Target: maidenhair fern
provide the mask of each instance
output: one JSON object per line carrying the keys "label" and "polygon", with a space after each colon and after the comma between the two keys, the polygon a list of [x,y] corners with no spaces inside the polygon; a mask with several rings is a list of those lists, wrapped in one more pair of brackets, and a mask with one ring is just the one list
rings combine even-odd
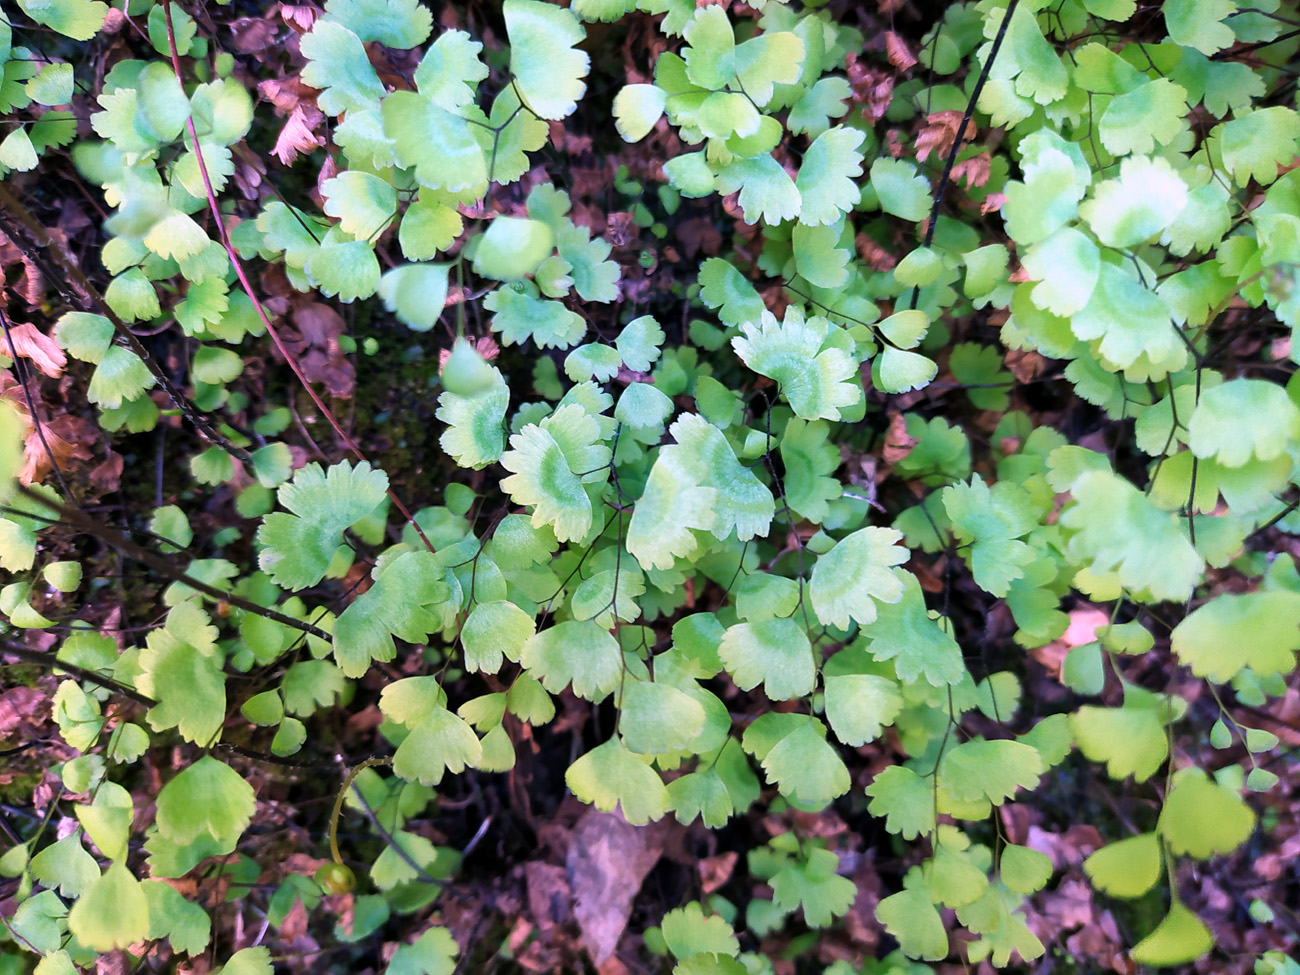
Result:
{"label": "maidenhair fern", "polygon": [[[1287,693],[1300,647],[1300,574],[1278,538],[1294,533],[1300,429],[1294,329],[1300,317],[1300,120],[1288,90],[1292,6],[1168,0],[1159,13],[1124,2],[955,4],[916,50],[854,4],[508,0],[492,11],[398,0],[332,0],[250,20],[277,38],[274,53],[172,2],[20,1],[0,19],[2,229],[15,293],[3,318],[9,389],[0,410],[2,654],[45,666],[59,761],[35,789],[33,824],[0,859],[10,901],[0,955],[46,974],[111,962],[109,952],[206,959],[237,975],[271,975],[273,954],[240,934],[343,897],[338,943],[362,944],[400,914],[430,917],[461,856],[421,820],[453,782],[513,772],[527,748],[564,767],[538,779],[636,827],[672,817],[683,829],[765,817],[739,868],[763,889],[674,906],[642,936],[678,975],[757,973],[809,942],[766,940],[791,922],[832,929],[873,889],[852,923],[898,954],[826,971],[930,971],[921,961],[1032,965],[1049,950],[1027,918],[1068,861],[1025,836],[1011,804],[1033,805],[1086,774],[1116,814],[1078,863],[1098,894],[1134,901],[1132,961],[1160,967],[1196,962],[1217,949],[1190,868],[1237,852],[1263,822],[1257,801],[1282,788],[1263,757],[1279,746],[1270,701]],[[327,769],[333,813],[260,882],[261,818],[286,815],[283,794],[249,759]],[[381,348],[396,370],[421,369],[410,430],[356,444],[338,406]],[[389,953],[390,974],[450,972],[482,950],[422,921],[423,934]],[[896,865],[864,882],[838,827],[870,816]],[[130,538],[96,521],[116,476],[132,504]],[[59,216],[56,194],[75,184],[104,216],[89,234],[77,202]],[[155,473],[148,431],[191,463]],[[335,763],[345,725],[372,754]],[[383,842],[338,827],[355,812]],[[48,420],[56,384],[71,426]],[[271,377],[284,359],[307,392]],[[1275,952],[1256,971],[1294,970]],[[86,469],[92,440],[111,460]],[[619,175],[595,171],[622,149]]]}

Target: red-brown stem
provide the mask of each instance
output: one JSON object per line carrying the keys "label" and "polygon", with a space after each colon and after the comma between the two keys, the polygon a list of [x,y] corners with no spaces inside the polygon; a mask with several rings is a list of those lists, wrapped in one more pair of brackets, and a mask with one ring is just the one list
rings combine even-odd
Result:
{"label": "red-brown stem", "polygon": [[[303,374],[296,360],[284,344],[261,303],[234,248],[223,220],[209,176],[192,114],[187,118],[187,127],[190,135],[209,206],[217,225],[222,243],[244,290],[248,295],[259,318],[276,347],[316,406],[348,449],[358,460],[369,463],[368,459],[353,440],[344,430]],[[185,83],[176,43],[171,12],[171,0],[162,0],[171,61],[177,81],[183,88]],[[389,486],[386,494],[430,552],[436,552],[434,547],[405,505]]]}

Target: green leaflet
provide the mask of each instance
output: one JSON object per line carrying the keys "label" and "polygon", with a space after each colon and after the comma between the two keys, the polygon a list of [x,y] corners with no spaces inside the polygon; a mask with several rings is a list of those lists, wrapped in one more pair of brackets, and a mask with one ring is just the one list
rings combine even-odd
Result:
{"label": "green leaflet", "polygon": [[232,848],[251,820],[255,807],[253,790],[243,778],[227,765],[208,755],[183,771],[163,788],[158,797],[157,823],[160,832],[177,843],[188,844],[206,832],[218,843]]}
{"label": "green leaflet", "polygon": [[1061,524],[1074,531],[1068,543],[1068,556],[1097,573],[1115,573],[1122,584],[1140,598],[1181,600],[1189,597],[1206,563],[1190,544],[1176,515],[1160,511],[1132,485],[1107,471],[1091,471],[1075,480],[1072,489],[1076,504],[1062,515]]}
{"label": "green leaflet", "polygon": [[869,650],[878,660],[893,660],[897,674],[904,681],[912,681],[919,677],[936,686],[960,683],[965,672],[959,646],[945,630],[926,611],[924,597],[915,576],[907,572],[903,577],[903,591],[898,601],[877,605],[877,619],[869,631]]}
{"label": "green leaflet", "polygon": [[337,22],[353,31],[363,42],[378,41],[389,47],[401,49],[414,47],[424,42],[432,27],[432,15],[413,0],[328,0],[322,20]]}
{"label": "green leaflet", "polygon": [[[850,790],[851,782],[847,768],[833,747],[827,742],[825,725],[817,719],[804,715],[769,712],[747,729],[743,740],[744,746],[761,764],[769,782],[775,784],[788,798],[816,807],[821,807]],[[781,719],[767,722],[763,719]]]}
{"label": "green leaflet", "polygon": [[543,119],[560,119],[572,113],[586,89],[582,79],[588,72],[589,58],[585,52],[572,49],[587,33],[571,12],[538,0],[504,0],[503,9],[510,42],[510,69],[527,104]]}
{"label": "green leaflet", "polygon": [[618,644],[608,631],[592,621],[565,621],[543,630],[526,639],[520,650],[520,661],[551,693],[558,693],[571,684],[575,694],[592,701],[600,701],[618,687],[622,672],[622,661]]}
{"label": "green leaflet", "polygon": [[1092,854],[1084,863],[1084,869],[1094,886],[1116,897],[1132,898],[1142,896],[1158,882],[1162,869],[1162,851],[1158,836],[1154,833],[1145,833],[1112,843]]}
{"label": "green leaflet", "polygon": [[115,862],[77,898],[68,915],[68,928],[83,945],[95,951],[106,952],[125,947],[146,938],[149,928],[148,903],[141,884],[128,870],[123,862]]}
{"label": "green leaflet", "polygon": [[1171,905],[1170,912],[1157,928],[1135,946],[1132,952],[1133,958],[1140,963],[1160,966],[1175,965],[1196,960],[1209,952],[1213,945],[1213,937],[1206,924],[1176,899]]}
{"label": "green leaflet", "polygon": [[1039,521],[1039,513],[1027,492],[1013,483],[1000,481],[991,489],[977,476],[967,485],[955,485],[944,490],[943,499],[956,539],[969,546],[967,556],[975,581],[993,595],[1005,596],[1012,582],[1023,576],[1025,567],[1035,556],[1034,550],[1019,538],[1027,534]]}
{"label": "green leaflet", "polygon": [[309,61],[302,74],[304,83],[322,89],[317,100],[322,110],[332,115],[340,115],[349,111],[361,111],[375,106],[386,91],[369,60],[360,37],[339,23],[322,18],[300,41],[302,52]]}
{"label": "green leaflet", "polygon": [[1297,630],[1300,625],[1300,594],[1288,591],[1219,595],[1186,617],[1171,633],[1171,644],[1180,661],[1191,668],[1194,674],[1225,684],[1247,667],[1262,676],[1290,674],[1296,663],[1295,652],[1300,649]]}
{"label": "green leaflet", "polygon": [[678,443],[660,449],[641,498],[629,523],[626,547],[644,568],[672,568],[674,558],[689,555],[698,544],[692,531],[707,531],[722,540],[734,530],[741,541],[766,531],[776,510],[771,493],[751,471],[741,466],[722,433],[697,414],[684,414],[673,423],[669,432]]}
{"label": "green leaflet", "polygon": [[334,625],[334,655],[341,671],[346,677],[359,677],[368,670],[371,660],[391,661],[396,653],[393,636],[411,643],[420,643],[440,627],[440,618],[431,610],[448,600],[450,592],[440,573],[438,560],[433,553],[422,550],[399,555],[377,569],[373,585],[344,610]]}
{"label": "green leaflet", "polygon": [[902,536],[893,529],[863,528],[841,540],[818,560],[813,570],[809,590],[813,608],[820,620],[844,629],[851,621],[864,625],[874,622],[877,616],[876,602],[893,603],[903,598],[904,584],[893,567],[907,560],[907,551],[896,544]]}
{"label": "green leaflet", "polygon": [[624,817],[630,824],[637,825],[662,818],[668,808],[668,793],[657,773],[639,758],[627,750],[618,738],[613,738],[589,751],[570,766],[565,777],[566,783],[575,796],[607,813],[620,806]]}
{"label": "green leaflet", "polygon": [[727,629],[718,648],[719,658],[738,685],[746,691],[762,683],[768,697],[774,700],[783,700],[810,694],[813,689],[816,671],[809,639],[794,619],[776,618],[752,623],[741,623]]}
{"label": "green leaflet", "polygon": [[1156,829],[1174,854],[1184,854],[1200,859],[1230,853],[1243,843],[1254,829],[1256,818],[1254,813],[1233,790],[1228,789],[1209,779],[1202,770],[1193,767],[1182,770],[1175,776],[1172,788],[1167,795]]}
{"label": "green leaflet", "polygon": [[539,424],[531,424],[510,438],[510,449],[501,458],[502,466],[514,473],[502,481],[502,486],[517,502],[534,507],[533,527],[549,524],[560,541],[584,538],[592,526],[593,514],[592,502],[583,484],[603,482],[610,455],[608,448],[598,444],[602,437],[597,420],[576,403],[561,407]]}
{"label": "green leaflet", "polygon": [[834,327],[828,319],[816,316],[806,319],[798,307],[791,305],[780,323],[769,313],[763,312],[757,325],[746,322],[741,325],[742,334],[731,341],[741,360],[754,371],[776,380],[797,416],[806,419],[840,419],[844,408],[855,405],[861,397],[861,386],[854,381],[856,366],[852,357],[840,348],[824,346]]}
{"label": "green leaflet", "polygon": [[465,722],[442,705],[445,698],[435,677],[417,677],[399,680],[385,688],[380,699],[380,708],[386,717],[406,728],[409,733],[398,747],[393,760],[394,772],[405,779],[427,785],[436,785],[447,771],[455,773],[478,763],[483,754],[479,740]]}
{"label": "green leaflet", "polygon": [[278,491],[279,502],[292,513],[275,512],[266,516],[257,536],[263,548],[258,564],[277,582],[292,589],[301,589],[316,584],[324,576],[345,529],[365,517],[383,500],[388,484],[387,476],[381,471],[372,471],[368,463],[360,462],[354,467],[345,461],[324,471],[317,463],[309,464]]}

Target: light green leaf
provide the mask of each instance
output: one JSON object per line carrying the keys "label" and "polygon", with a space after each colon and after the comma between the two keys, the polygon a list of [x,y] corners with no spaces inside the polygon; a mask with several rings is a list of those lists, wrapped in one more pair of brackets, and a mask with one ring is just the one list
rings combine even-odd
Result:
{"label": "light green leaf", "polygon": [[849,746],[858,747],[878,738],[885,727],[892,723],[903,707],[903,700],[896,683],[884,677],[864,674],[842,674],[825,678],[825,707],[827,719],[839,740]]}
{"label": "light green leaf", "polygon": [[551,227],[541,221],[500,216],[490,222],[486,231],[478,240],[473,262],[475,273],[503,281],[515,280],[532,274],[554,248],[554,238]]}
{"label": "light green leaf", "polygon": [[948,938],[941,916],[923,888],[911,888],[882,899],[876,908],[876,918],[898,942],[903,953],[910,957],[936,961],[948,956]]}
{"label": "light green leaf", "polygon": [[751,157],[735,159],[716,173],[715,182],[718,192],[725,195],[739,191],[739,201],[746,223],[757,223],[760,219],[769,224],[796,218],[801,208],[801,195],[794,181],[768,151]]}
{"label": "light green leaf", "polygon": [[341,302],[347,303],[372,296],[379,285],[380,273],[379,263],[372,244],[363,240],[347,240],[336,230],[331,230],[323,240],[321,246],[305,259],[303,269],[309,279],[327,297],[338,297]]}
{"label": "light green leaf", "polygon": [[378,41],[388,47],[398,49],[408,49],[425,42],[432,28],[432,14],[415,0],[327,0],[324,14],[319,20],[336,22],[351,30],[364,42]]}
{"label": "light green leaf", "polygon": [[591,500],[583,486],[584,482],[598,476],[611,457],[609,448],[598,444],[601,438],[600,424],[578,404],[571,403],[561,407],[539,424],[528,424],[521,432],[510,437],[510,448],[501,458],[501,465],[513,473],[500,484],[516,503],[534,507],[532,522],[535,528],[549,523],[560,542],[584,538],[592,526],[593,514]]}
{"label": "light green leaf", "polygon": [[562,621],[529,637],[520,650],[520,664],[551,693],[558,693],[571,683],[576,696],[595,702],[601,700],[618,687],[622,678],[622,658],[617,640],[595,621]]}
{"label": "light green leaf", "polygon": [[1160,814],[1157,830],[1174,854],[1186,855],[1202,860],[1231,853],[1249,838],[1255,827],[1256,816],[1235,791],[1218,784],[1197,767],[1187,767],[1177,773]]}
{"label": "light green leaf", "polygon": [[1139,597],[1156,601],[1188,599],[1199,582],[1206,563],[1189,542],[1183,524],[1175,513],[1162,511],[1131,484],[1108,471],[1088,471],[1077,478],[1072,487],[1075,503],[1062,514],[1060,524],[1073,533],[1067,544],[1067,554],[1074,563],[1088,567],[1092,573],[1117,572],[1120,583]]}
{"label": "light green leaf", "polygon": [[886,346],[881,354],[872,360],[872,382],[886,393],[896,394],[923,387],[937,376],[937,366],[934,361],[921,354],[896,348],[892,346]]}
{"label": "light green leaf", "polygon": [[1084,861],[1084,870],[1095,887],[1112,896],[1130,899],[1140,897],[1155,887],[1161,875],[1163,856],[1160,840],[1155,832],[1137,835],[1102,847]]}
{"label": "light green leaf", "polygon": [[954,908],[966,907],[984,897],[989,887],[989,880],[984,871],[975,865],[964,851],[947,842],[935,843],[933,856],[921,865],[927,891],[932,900],[945,907]]}
{"label": "light green leaf", "polygon": [[691,530],[711,532],[716,538],[726,539],[734,529],[741,541],[767,532],[776,507],[771,493],[748,467],[742,467],[722,433],[698,414],[682,414],[669,429],[677,443],[660,448],[642,496],[635,508],[628,527],[627,548],[645,569],[673,567],[674,558],[689,555],[697,544]]}
{"label": "light green leaf", "polygon": [[849,280],[849,263],[852,256],[848,248],[840,245],[843,226],[843,222],[824,226],[808,226],[796,223],[792,232],[792,242],[796,269],[803,278],[816,287],[832,289],[843,287]]}
{"label": "light green leaf", "polygon": [[64,105],[71,102],[74,88],[74,69],[72,64],[64,63],[51,63],[42,68],[36,77],[27,82],[26,89],[27,96],[38,104],[50,106]]}
{"label": "light green leaf", "polygon": [[928,181],[917,173],[915,166],[905,160],[881,156],[872,162],[869,173],[869,184],[874,191],[882,210],[886,213],[914,222],[924,219],[929,212],[931,201],[931,189]]}
{"label": "light green leaf", "polygon": [[845,629],[852,621],[864,626],[874,622],[877,616],[876,602],[895,603],[903,597],[904,584],[892,567],[906,562],[910,556],[907,549],[897,544],[902,538],[901,533],[887,528],[867,527],[853,533],[841,540],[819,558],[813,569],[810,586],[812,607],[821,621]]}
{"label": "light green leaf", "polygon": [[654,85],[648,84],[631,84],[623,87],[615,97],[613,105],[613,113],[617,132],[627,142],[635,142],[645,137],[663,114],[667,96],[666,92]]}
{"label": "light green leaf", "polygon": [[1044,769],[1039,752],[1031,746],[1017,741],[972,739],[949,749],[944,755],[939,766],[940,786],[959,801],[988,800],[998,806],[1012,797],[1018,789],[1031,790],[1036,787]]}
{"label": "light green leaf", "polygon": [[1119,708],[1083,706],[1070,716],[1070,727],[1082,753],[1092,761],[1105,761],[1111,778],[1121,779],[1133,774],[1138,781],[1144,781],[1158,770],[1168,756],[1168,745],[1164,725],[1168,719],[1167,706],[1160,697],[1126,686],[1124,706]]}
{"label": "light green leaf", "polygon": [[[1119,178],[1102,182],[1095,187],[1093,198],[1084,202],[1079,209],[1080,216],[1087,221],[1100,242],[1108,247],[1131,248],[1155,237],[1175,221],[1188,202],[1188,187],[1166,159],[1135,156],[1122,161]],[[1070,314],[1054,308],[1055,314]]]}
{"label": "light green leaf", "polygon": [[[485,190],[488,176],[486,156],[469,123],[441,105],[432,97],[408,91],[396,91],[384,98],[382,105],[383,131],[392,142],[403,165],[413,169],[417,180],[422,186],[432,190],[442,190],[449,194],[478,194]],[[442,215],[438,223],[453,221],[452,215]]]}
{"label": "light green leaf", "polygon": [[149,930],[148,904],[140,882],[131,874],[124,862],[116,861],[96,880],[91,884],[72,906],[67,919],[69,930],[83,946],[97,952],[108,952],[126,947],[146,938]]}
{"label": "light green leaf", "polygon": [[767,107],[774,97],[774,85],[792,85],[800,80],[805,56],[805,45],[800,36],[794,32],[769,30],[736,46],[734,52],[734,65],[738,87],[760,108]]}
{"label": "light green leaf", "polygon": [[1300,649],[1300,595],[1287,589],[1239,594],[1223,593],[1201,606],[1176,626],[1171,635],[1171,646],[1181,663],[1191,668],[1194,674],[1224,685],[1247,668],[1261,677],[1290,674],[1296,663],[1296,651]]}
{"label": "light green leaf", "polygon": [[217,970],[213,975],[273,975],[273,967],[269,949],[262,946],[240,949],[233,954],[223,967]]}
{"label": "light green leaf", "polygon": [[338,23],[320,18],[300,40],[301,53],[308,60],[302,71],[302,82],[321,90],[316,100],[322,111],[334,116],[353,111],[363,111],[376,106],[387,91],[370,62],[361,40],[355,33]]}
{"label": "light green leaf", "polygon": [[501,668],[503,657],[518,662],[524,643],[536,633],[534,618],[514,604],[504,600],[477,603],[461,629],[461,641],[465,651],[465,665],[467,670],[495,673]]}
{"label": "light green leaf", "polygon": [[1295,156],[1300,145],[1300,117],[1295,110],[1282,106],[1270,106],[1240,116],[1214,129],[1220,136],[1223,163],[1239,187],[1253,179],[1263,185],[1272,184],[1277,177],[1279,165],[1287,163]]}
{"label": "light green leaf", "polygon": [[1197,401],[1188,425],[1187,438],[1193,453],[1201,459],[1212,458],[1227,468],[1241,467],[1254,458],[1266,461],[1282,456],[1300,437],[1300,411],[1281,386],[1267,380],[1236,378],[1204,390]]}
{"label": "light green leaf", "polygon": [[1131,953],[1133,960],[1140,964],[1158,966],[1171,966],[1192,962],[1208,954],[1214,945],[1213,935],[1203,921],[1176,899],[1171,904],[1169,913],[1154,930],[1133,948]]}
{"label": "light green leaf", "polygon": [[810,145],[803,158],[796,182],[802,201],[799,216],[800,223],[809,225],[832,224],[858,204],[861,193],[854,180],[862,174],[863,157],[860,149],[864,136],[860,130],[836,126],[820,134]]}
{"label": "light green leaf", "polygon": [[1151,153],[1157,144],[1168,146],[1184,128],[1183,118],[1188,111],[1186,90],[1166,78],[1157,78],[1112,98],[1102,115],[1097,129],[1103,146],[1114,156]]}
{"label": "light green leaf", "polygon": [[71,311],[62,314],[52,335],[73,357],[89,363],[99,363],[111,345],[115,328],[110,320],[100,315],[82,312]]}
{"label": "light green leaf", "polygon": [[31,858],[30,865],[31,874],[39,883],[52,888],[57,887],[64,898],[71,899],[79,897],[92,883],[99,879],[100,871],[95,859],[85,848],[80,833],[74,832],[48,846]]}
{"label": "light green leaf", "polygon": [[1096,286],[1101,269],[1100,249],[1092,239],[1074,227],[1062,227],[1030,246],[1023,256],[1023,265],[1034,280],[1041,282],[1031,290],[1033,305],[1060,316],[1073,315],[1086,307]]}
{"label": "light green leaf", "polygon": [[521,344],[531,337],[539,348],[568,348],[580,342],[587,330],[586,320],[560,302],[541,299],[532,285],[524,283],[499,288],[485,297],[483,304],[485,309],[495,312],[491,324],[492,331],[501,333],[503,345]]}
{"label": "light green leaf", "polygon": [[242,359],[234,350],[209,346],[202,346],[196,352],[192,367],[193,378],[198,382],[216,385],[220,385],[230,382],[242,373],[244,364]]}
{"label": "light green leaf", "polygon": [[853,904],[857,890],[855,883],[849,878],[838,875],[839,858],[833,851],[817,848],[808,849],[807,859],[790,860],[771,880],[774,903],[779,910],[790,912],[801,907],[806,923],[811,927],[820,928],[829,926],[835,917],[844,915]]}
{"label": "light green leaf", "polygon": [[653,316],[643,315],[631,321],[622,329],[615,342],[618,353],[627,368],[637,372],[648,372],[661,355],[660,347],[666,338],[665,333]]}
{"label": "light green leaf", "polygon": [[233,847],[250,822],[256,807],[254,791],[244,778],[227,765],[210,756],[204,756],[177,775],[158,793],[156,822],[161,833],[178,844],[187,845],[205,833],[224,846]]}
{"label": "light green leaf", "polygon": [[1026,148],[1037,148],[1036,152],[1026,153],[1022,161],[1024,182],[1011,181],[1006,184],[1003,212],[1007,230],[1013,240],[1021,244],[1032,244],[1047,237],[1063,227],[1076,216],[1079,200],[1086,194],[1089,169],[1081,174],[1074,160],[1066,150],[1045,139]]}
{"label": "light green leaf", "polygon": [[153,284],[139,267],[133,267],[113,279],[105,290],[104,297],[110,308],[120,317],[128,321],[150,320],[158,316],[161,312],[159,301]]}
{"label": "light green leaf", "polygon": [[718,655],[737,685],[743,690],[750,690],[762,682],[766,695],[773,700],[786,700],[810,694],[814,688],[816,669],[811,646],[805,631],[791,618],[772,618],[749,623],[739,623],[727,629],[718,648]]}
{"label": "light green leaf", "polygon": [[204,952],[211,939],[211,920],[205,910],[199,904],[189,901],[174,887],[162,880],[149,880],[141,883],[148,904],[150,928],[148,936],[150,940],[167,939],[173,952],[194,955]]}
{"label": "light green leaf", "polygon": [[291,513],[275,512],[267,515],[256,537],[263,548],[259,556],[259,566],[279,585],[296,591],[314,585],[323,578],[346,529],[372,512],[384,498],[388,485],[387,475],[362,461],[354,467],[345,461],[324,471],[315,462],[297,471],[292,481],[278,488],[278,500]]}
{"label": "light green leaf", "polygon": [[[794,512],[818,524],[822,523],[830,512],[829,504],[840,497],[843,489],[839,481],[829,476],[841,466],[840,450],[828,442],[831,426],[823,421],[806,422],[796,417],[789,421],[781,438],[779,450],[784,468],[783,485],[786,501]],[[835,602],[831,592],[839,587],[828,577],[822,581],[823,598]],[[824,621],[830,621],[817,606],[818,595],[813,594],[814,609]],[[696,381],[697,400],[705,383],[705,376]],[[734,402],[734,394],[726,391],[728,397]],[[819,578],[815,567],[813,579]],[[735,410],[738,406],[729,404],[730,409]]]}
{"label": "light green leaf", "polygon": [[154,731],[177,727],[185,739],[207,747],[215,741],[224,722],[226,705],[225,679],[217,660],[179,638],[170,629],[155,629],[148,634],[146,647],[139,655],[141,671],[136,683],[138,689],[160,702],[147,712],[147,718]]}
{"label": "light green leaf", "polygon": [[816,316],[807,319],[796,304],[787,308],[784,320],[780,323],[770,312],[762,311],[759,324],[741,323],[741,335],[732,339],[732,345],[740,358],[750,369],[777,381],[796,415],[804,419],[841,419],[841,410],[858,403],[862,395],[861,386],[856,382],[857,368],[851,356],[840,348],[822,346],[833,326],[828,319]]}
{"label": "light green leaf", "polygon": [[446,770],[456,774],[478,763],[482,755],[480,741],[465,721],[444,707],[445,696],[435,676],[404,678],[386,686],[380,696],[379,708],[387,718],[405,727],[409,732],[394,754],[393,769],[402,778],[428,786],[439,784]]}
{"label": "light green leaf", "polygon": [[707,6],[696,9],[693,19],[683,28],[682,35],[687,44],[683,52],[687,75],[692,83],[706,89],[721,89],[733,80],[735,72],[735,41],[733,29],[724,9],[711,10]]}
{"label": "light green leaf", "polygon": [[344,676],[356,678],[364,675],[373,660],[391,661],[397,655],[393,635],[409,643],[422,643],[442,625],[435,608],[446,603],[450,596],[449,586],[444,582],[438,557],[425,549],[403,553],[377,568],[374,584],[345,609],[336,621],[334,631],[334,656]]}
{"label": "light green leaf", "polygon": [[722,916],[714,914],[705,915],[698,901],[692,901],[684,907],[670,911],[665,915],[660,923],[661,932],[669,951],[677,958],[685,958],[703,952],[709,952],[721,955],[734,955],[739,953],[739,944],[732,927]]}
{"label": "light green leaf", "polygon": [[737,326],[758,321],[766,309],[763,301],[753,286],[732,263],[721,258],[709,258],[700,266],[699,281],[701,288],[700,296],[706,305],[716,310],[721,321],[730,326]]}
{"label": "light green leaf", "polygon": [[460,952],[459,944],[445,927],[436,926],[427,929],[414,943],[399,945],[387,967],[384,975],[454,975],[457,966],[456,959]]}
{"label": "light green leaf", "polygon": [[569,767],[565,777],[566,784],[578,799],[590,803],[603,812],[611,812],[620,805],[624,817],[631,825],[640,825],[662,818],[669,808],[668,792],[658,774],[643,761],[625,748],[619,738],[615,737],[587,752]]}
{"label": "light green leaf", "polygon": [[871,654],[879,660],[895,660],[895,669],[900,679],[907,683],[921,677],[934,686],[960,683],[967,673],[958,644],[927,612],[923,595],[918,580],[910,573],[901,573],[904,589],[902,596],[897,602],[878,605],[877,619],[867,632]]}
{"label": "light green leaf", "polygon": [[998,481],[991,490],[977,475],[967,484],[952,485],[943,491],[943,502],[958,542],[970,546],[967,555],[975,582],[991,594],[1000,597],[1006,596],[1012,582],[1024,576],[1025,567],[1037,557],[1034,548],[1019,540],[1038,525],[1040,514],[1027,490],[1010,481]]}
{"label": "light green leaf", "polygon": [[426,52],[414,74],[417,89],[435,103],[452,114],[465,106],[473,104],[479,83],[488,76],[489,71],[479,58],[483,45],[462,30],[444,30]]}
{"label": "light green leaf", "polygon": [[848,770],[833,747],[825,740],[826,728],[818,719],[798,715],[794,729],[779,739],[763,756],[761,763],[769,782],[777,785],[782,794],[794,800],[811,805],[823,805],[848,792],[852,784]]}
{"label": "light green leaf", "polygon": [[17,125],[0,143],[0,165],[19,172],[26,172],[35,168],[39,161],[36,151],[26,129]]}
{"label": "light green leaf", "polygon": [[587,301],[608,302],[615,300],[619,295],[618,285],[620,270],[618,263],[608,259],[613,246],[602,238],[591,238],[589,229],[565,220],[556,233],[556,244],[560,257],[569,263],[574,287],[580,297]]}
{"label": "light green leaf", "polygon": [[838,76],[827,76],[818,79],[799,99],[790,109],[787,119],[787,127],[791,133],[804,134],[814,138],[829,128],[832,119],[843,117],[848,109],[847,102],[852,98],[852,88],[846,79]]}
{"label": "light green leaf", "polygon": [[1000,875],[1004,884],[1014,892],[1027,895],[1042,890],[1052,875],[1052,859],[1040,851],[1018,845],[1007,845],[1001,852],[999,863]]}
{"label": "light green leaf", "polygon": [[396,214],[396,192],[388,182],[372,174],[359,171],[346,171],[321,183],[320,191],[324,201],[324,212],[330,216],[338,218],[343,231],[359,240],[370,240],[378,236]]}
{"label": "light green leaf", "polygon": [[630,680],[625,684],[620,704],[619,731],[628,750],[642,755],[658,755],[685,749],[705,726],[705,709],[699,702],[681,690],[666,684],[639,680]]}
{"label": "light green leaf", "polygon": [[588,72],[590,60],[586,52],[574,49],[586,36],[585,29],[571,11],[537,0],[505,0],[502,6],[510,45],[510,70],[526,104],[544,119],[559,120],[575,111],[577,101],[585,92],[586,86],[582,79]]}
{"label": "light green leaf", "polygon": [[[453,206],[434,200],[430,191],[424,190],[418,199],[407,208],[399,227],[398,236],[403,255],[409,260],[418,261],[431,259],[440,251],[448,249],[463,230],[463,218]],[[341,127],[335,131],[336,142],[341,134]],[[359,116],[348,116],[353,120]]]}
{"label": "light green leaf", "polygon": [[108,5],[98,0],[18,0],[18,6],[36,23],[50,28],[58,33],[79,41],[89,41],[99,30],[109,10]]}
{"label": "light green leaf", "polygon": [[385,272],[380,281],[377,292],[388,310],[394,313],[398,319],[415,331],[429,331],[438,320],[446,304],[450,265],[421,263],[404,265]]}
{"label": "light green leaf", "polygon": [[707,163],[705,152],[684,153],[674,157],[663,164],[664,173],[672,187],[688,198],[698,198],[710,196],[715,190],[714,173]]}
{"label": "light green leaf", "polygon": [[[468,343],[458,340],[447,365],[443,370],[444,392],[440,394],[436,418],[450,425],[440,438],[440,446],[462,467],[478,469],[498,461],[505,447],[505,417],[509,403],[509,389],[503,377],[497,369],[485,363]],[[473,377],[467,383],[455,376],[458,360],[469,364],[461,367]]]}

